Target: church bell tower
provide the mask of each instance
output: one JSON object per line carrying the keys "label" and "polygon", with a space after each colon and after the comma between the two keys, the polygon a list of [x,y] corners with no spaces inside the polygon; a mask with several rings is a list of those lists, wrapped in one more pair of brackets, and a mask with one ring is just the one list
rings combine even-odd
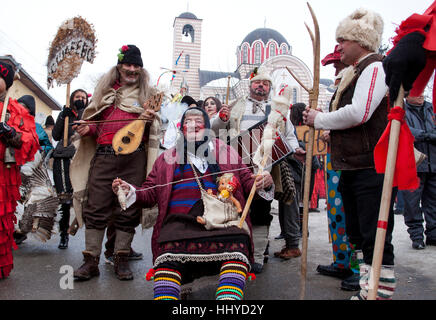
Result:
{"label": "church bell tower", "polygon": [[175,18],[173,26],[174,31],[173,40],[172,68],[176,71],[176,74],[171,87],[179,91],[182,85],[188,88],[186,94],[197,100],[200,98],[200,81],[199,77],[201,48],[201,30],[202,20],[197,18],[195,15],[189,12],[185,12]]}

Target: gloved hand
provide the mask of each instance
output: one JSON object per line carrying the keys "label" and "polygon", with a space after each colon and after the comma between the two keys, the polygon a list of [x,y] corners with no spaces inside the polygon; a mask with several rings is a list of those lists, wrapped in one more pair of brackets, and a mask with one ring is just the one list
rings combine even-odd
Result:
{"label": "gloved hand", "polygon": [[4,135],[9,138],[10,138],[14,137],[16,133],[15,129],[11,127],[7,124],[4,122],[0,122],[0,135]]}
{"label": "gloved hand", "polygon": [[432,130],[432,131],[425,133],[424,139],[426,142],[435,143],[436,141],[436,130]]}
{"label": "gloved hand", "polygon": [[67,117],[74,117],[75,115],[71,108],[64,107],[61,113],[62,117],[63,118],[65,119]]}
{"label": "gloved hand", "polygon": [[389,97],[392,103],[396,100],[401,85],[402,83],[405,91],[409,91],[419,74],[424,68],[426,64],[426,51],[423,47],[425,36],[416,31],[403,37],[389,54],[383,61],[383,65],[386,75],[386,83],[389,87]]}

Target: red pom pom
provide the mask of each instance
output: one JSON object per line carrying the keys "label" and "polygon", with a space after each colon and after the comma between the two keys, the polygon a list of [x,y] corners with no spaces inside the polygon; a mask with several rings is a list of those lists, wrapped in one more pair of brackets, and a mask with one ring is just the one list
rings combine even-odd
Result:
{"label": "red pom pom", "polygon": [[247,279],[251,281],[257,280],[256,279],[256,275],[253,273],[248,273],[247,275]]}
{"label": "red pom pom", "polygon": [[127,45],[124,45],[124,47],[123,45],[121,49],[123,53],[129,50],[129,47]]}
{"label": "red pom pom", "polygon": [[146,275],[146,280],[149,281],[153,280],[154,279],[155,271],[153,268],[151,269],[149,269],[148,273]]}

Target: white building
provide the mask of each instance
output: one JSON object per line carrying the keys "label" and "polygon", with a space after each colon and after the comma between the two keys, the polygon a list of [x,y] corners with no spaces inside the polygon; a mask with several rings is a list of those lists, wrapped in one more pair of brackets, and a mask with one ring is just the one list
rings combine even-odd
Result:
{"label": "white building", "polygon": [[[174,19],[173,61],[173,69],[177,74],[172,84],[173,90],[179,90],[182,86],[187,88],[186,94],[197,100],[203,100],[210,96],[215,96],[224,102],[226,100],[228,76],[232,77],[232,86],[230,91],[229,100],[231,101],[248,94],[249,82],[250,75],[254,68],[263,65],[269,70],[274,81],[273,90],[278,91],[285,85],[291,87],[294,93],[292,103],[302,102],[308,105],[309,101],[309,95],[292,77],[286,69],[287,66],[293,71],[306,87],[311,88],[313,84],[313,77],[312,73],[305,63],[297,57],[292,55],[292,47],[280,33],[272,29],[266,28],[260,28],[250,32],[236,49],[237,69],[233,72],[208,71],[200,69],[201,49],[202,19],[198,19],[195,15],[186,11]],[[324,109],[327,108],[333,92],[329,87],[333,80],[322,79],[320,87],[320,93],[318,106]]]}

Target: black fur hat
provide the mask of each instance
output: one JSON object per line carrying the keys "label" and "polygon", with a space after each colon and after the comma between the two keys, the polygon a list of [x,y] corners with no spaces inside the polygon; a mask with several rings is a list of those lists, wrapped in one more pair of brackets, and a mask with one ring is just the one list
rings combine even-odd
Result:
{"label": "black fur hat", "polygon": [[6,89],[8,89],[12,86],[14,78],[15,72],[12,66],[6,63],[2,62],[0,62],[0,75],[4,80],[6,84]]}
{"label": "black fur hat", "polygon": [[141,67],[143,67],[143,62],[141,57],[141,53],[139,49],[139,48],[134,45],[124,45],[119,49],[118,58],[117,64],[121,64],[128,63],[137,65]]}

